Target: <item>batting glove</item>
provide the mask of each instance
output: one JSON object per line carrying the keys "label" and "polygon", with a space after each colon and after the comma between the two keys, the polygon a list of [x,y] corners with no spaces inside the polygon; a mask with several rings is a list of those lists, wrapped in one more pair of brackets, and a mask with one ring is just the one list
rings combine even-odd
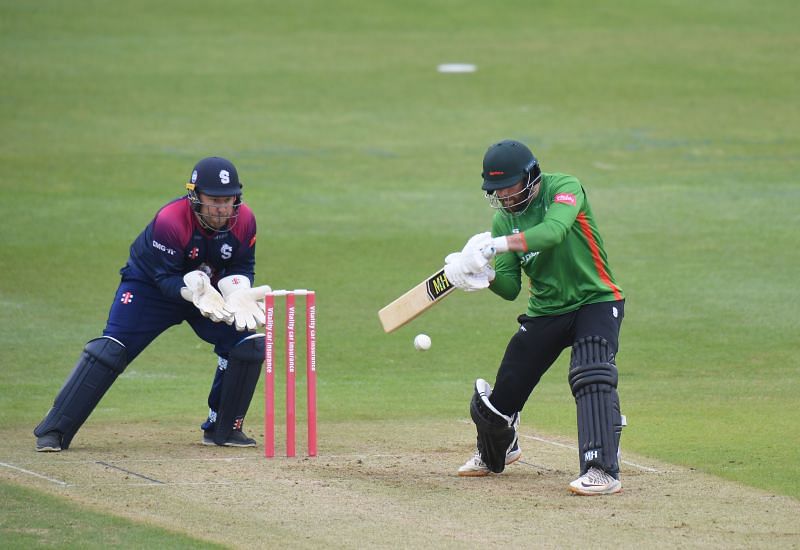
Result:
{"label": "batting glove", "polygon": [[207,273],[197,270],[188,273],[184,275],[183,279],[186,286],[181,288],[181,296],[188,301],[193,302],[196,307],[200,310],[201,314],[215,322],[225,321],[229,324],[233,321],[230,313],[226,308],[225,301],[221,294],[213,287]]}
{"label": "batting glove", "polygon": [[488,266],[490,261],[495,256],[495,250],[493,246],[493,240],[490,232],[483,232],[475,235],[468,240],[462,251],[464,269],[469,273],[477,274],[481,272]]}
{"label": "batting glove", "polygon": [[448,255],[445,259],[444,273],[447,278],[455,287],[468,292],[472,292],[488,288],[490,283],[494,278],[495,273],[491,267],[487,265],[478,273],[474,273],[467,270],[466,264],[463,253],[455,253]]}
{"label": "batting glove", "polygon": [[226,309],[231,312],[236,329],[240,331],[248,330],[252,331],[265,324],[265,314],[263,302],[266,293],[272,290],[270,286],[264,285],[252,288],[250,281],[245,275],[231,275],[220,280],[218,284],[224,298]]}

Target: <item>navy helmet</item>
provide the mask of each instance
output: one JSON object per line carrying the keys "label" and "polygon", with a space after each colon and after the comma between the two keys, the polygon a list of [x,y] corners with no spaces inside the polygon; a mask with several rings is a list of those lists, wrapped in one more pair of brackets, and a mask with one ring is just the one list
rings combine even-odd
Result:
{"label": "navy helmet", "polygon": [[[231,161],[220,157],[208,157],[201,160],[194,166],[189,182],[185,185],[188,191],[187,195],[193,209],[197,213],[200,223],[207,229],[220,232],[232,229],[238,218],[238,211],[241,204],[242,185],[239,179],[237,170]],[[233,212],[227,219],[227,227],[223,229],[212,226],[202,212],[203,203],[199,194],[210,197],[236,197]]]}
{"label": "navy helmet", "polygon": [[239,180],[238,173],[232,162],[220,157],[207,157],[198,162],[193,169],[187,188],[191,193],[202,193],[209,196],[221,197],[230,196],[240,196],[242,192],[242,186]]}

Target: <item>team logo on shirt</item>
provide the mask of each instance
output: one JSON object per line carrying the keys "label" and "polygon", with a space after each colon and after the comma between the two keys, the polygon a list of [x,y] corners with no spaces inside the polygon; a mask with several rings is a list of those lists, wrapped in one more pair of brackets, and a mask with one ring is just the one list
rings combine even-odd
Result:
{"label": "team logo on shirt", "polygon": [[126,305],[131,303],[133,301],[134,295],[129,291],[127,291],[121,295],[121,303]]}
{"label": "team logo on shirt", "polygon": [[556,194],[553,200],[554,203],[562,203],[567,204],[571,206],[576,206],[576,198],[574,194],[568,193],[560,193]]}
{"label": "team logo on shirt", "polygon": [[197,247],[193,247],[190,251],[188,255],[189,259],[197,259],[199,255],[199,248]]}
{"label": "team logo on shirt", "polygon": [[527,266],[538,256],[540,252],[538,251],[532,251],[527,253],[520,258],[520,261],[523,266]]}
{"label": "team logo on shirt", "polygon": [[220,249],[221,257],[226,260],[231,258],[232,256],[233,249],[231,245],[226,243],[225,242]]}

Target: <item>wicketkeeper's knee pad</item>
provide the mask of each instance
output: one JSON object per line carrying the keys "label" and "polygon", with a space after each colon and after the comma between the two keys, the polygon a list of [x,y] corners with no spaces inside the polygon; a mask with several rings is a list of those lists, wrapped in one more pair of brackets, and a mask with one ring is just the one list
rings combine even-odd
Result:
{"label": "wicketkeeper's knee pad", "polygon": [[478,379],[475,384],[475,390],[470,405],[470,413],[477,429],[477,445],[483,461],[492,472],[501,473],[505,467],[506,455],[509,448],[514,441],[516,434],[515,424],[518,417],[504,415],[495,408],[488,399],[491,394],[491,386],[484,379]]}
{"label": "wicketkeeper's knee pad", "polygon": [[258,382],[264,357],[264,334],[254,334],[239,342],[229,353],[227,368],[223,377],[219,409],[217,413],[216,424],[214,431],[214,442],[220,445],[224,444],[231,432],[235,429],[241,429],[243,421],[248,409]]}
{"label": "wicketkeeper's knee pad", "polygon": [[619,441],[623,424],[617,390],[618,374],[613,355],[606,340],[598,336],[581,338],[573,345],[569,376],[570,385],[576,403],[577,411],[578,436],[581,473],[585,473],[591,466],[596,466],[615,476],[619,473],[618,455]]}
{"label": "wicketkeeper's knee pad", "polygon": [[73,437],[88,417],[100,400],[116,379],[128,366],[126,347],[116,339],[105,336],[88,341],[78,361],[59,392],[52,407],[45,418],[33,431],[37,437],[54,430],[62,434],[61,448],[67,449]]}

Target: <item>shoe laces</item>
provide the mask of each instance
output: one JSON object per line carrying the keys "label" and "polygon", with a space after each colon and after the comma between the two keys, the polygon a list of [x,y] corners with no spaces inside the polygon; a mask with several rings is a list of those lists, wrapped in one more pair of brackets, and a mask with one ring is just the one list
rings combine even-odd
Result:
{"label": "shoe laces", "polygon": [[486,465],[483,461],[479,450],[476,449],[476,450],[471,459],[472,464],[477,467],[483,467]]}
{"label": "shoe laces", "polygon": [[601,469],[595,467],[591,467],[584,476],[586,480],[595,485],[605,485],[611,483],[613,479],[612,476]]}

